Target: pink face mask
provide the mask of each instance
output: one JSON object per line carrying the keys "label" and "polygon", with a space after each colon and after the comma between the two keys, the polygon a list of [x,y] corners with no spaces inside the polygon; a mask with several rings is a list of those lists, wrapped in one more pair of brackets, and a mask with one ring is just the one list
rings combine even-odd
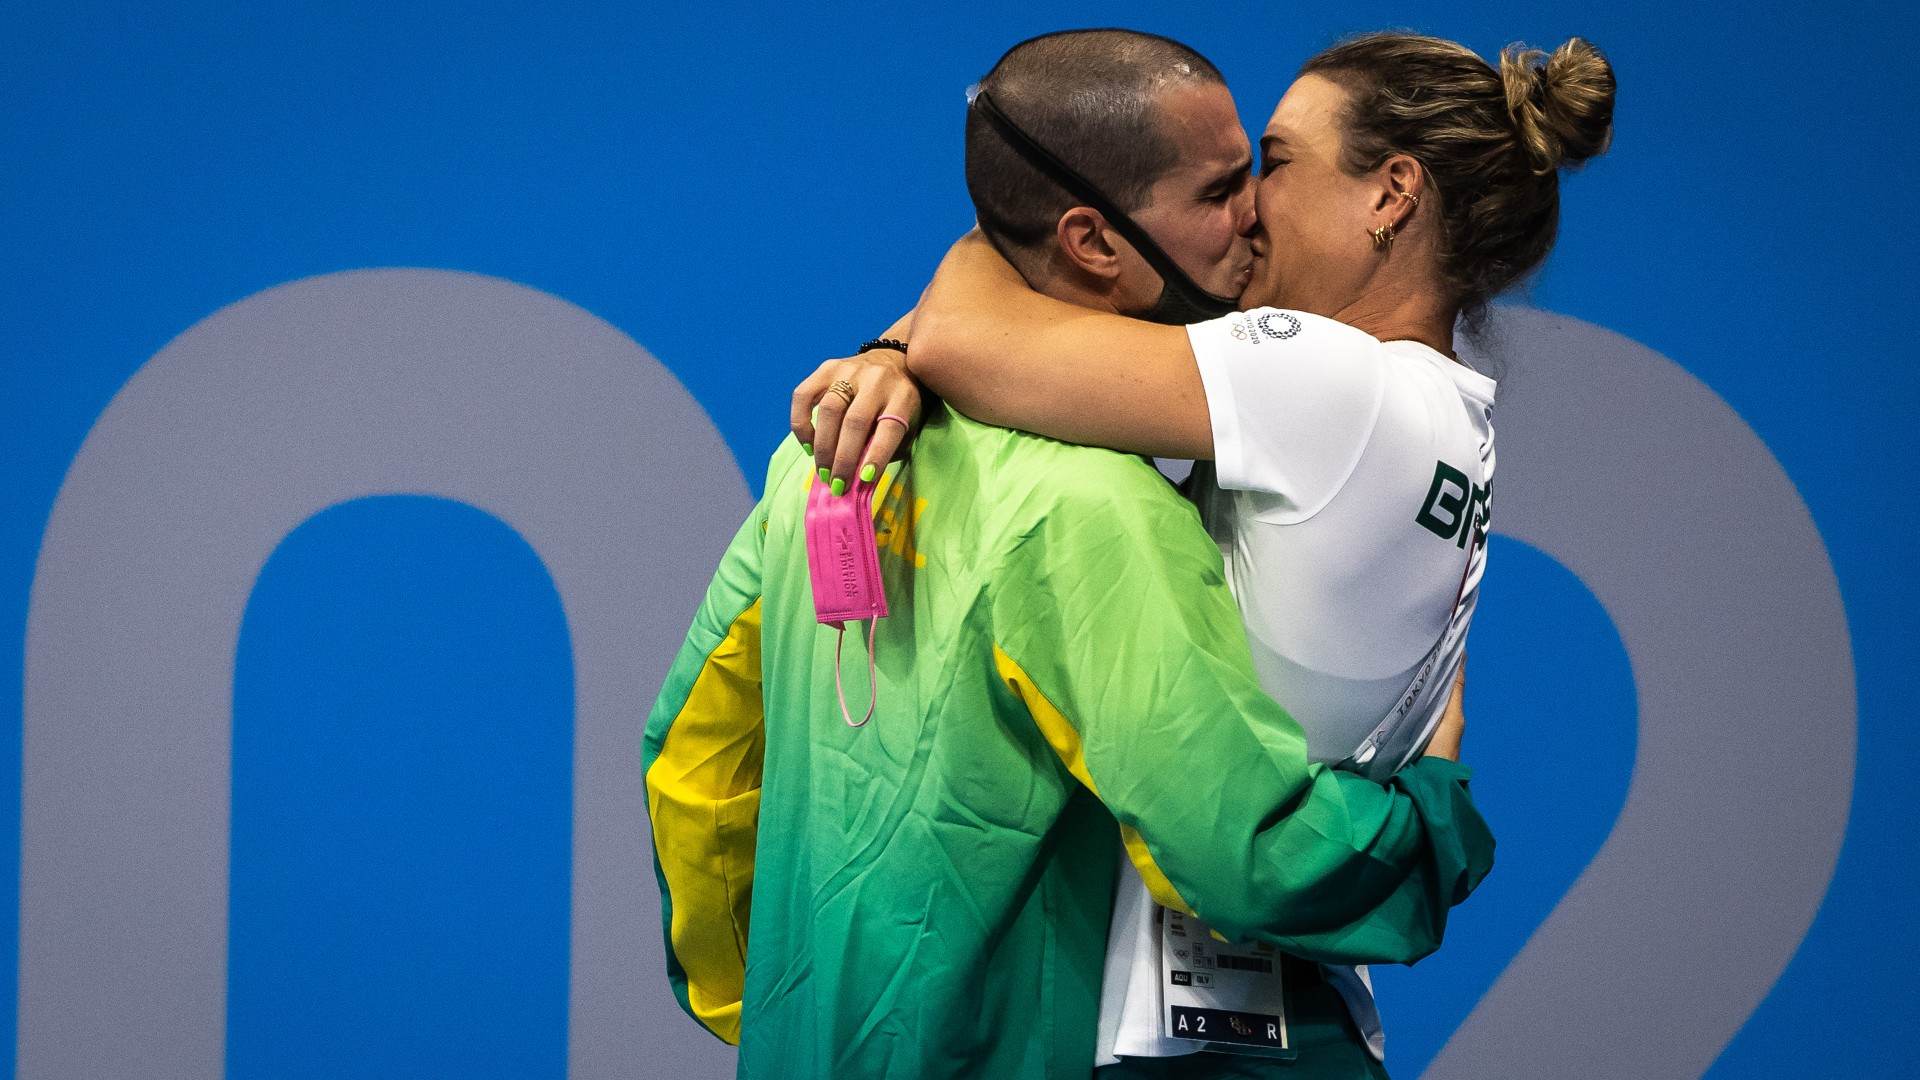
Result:
{"label": "pink face mask", "polygon": [[[826,484],[813,483],[805,515],[805,529],[812,588],[818,621],[839,630],[835,656],[836,693],[846,723],[857,728],[869,722],[878,703],[873,650],[878,619],[888,614],[872,519],[873,485],[858,481],[842,496],[833,496]],[[853,721],[845,701],[840,659],[846,621],[869,620],[869,681],[871,689],[869,709],[861,721]]]}

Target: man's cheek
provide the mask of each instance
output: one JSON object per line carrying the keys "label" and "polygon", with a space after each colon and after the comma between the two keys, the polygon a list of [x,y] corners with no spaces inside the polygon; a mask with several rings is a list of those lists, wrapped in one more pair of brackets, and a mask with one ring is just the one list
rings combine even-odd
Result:
{"label": "man's cheek", "polygon": [[1239,220],[1232,201],[1220,205],[1210,219],[1207,233],[1213,240],[1213,250],[1216,261],[1228,260],[1234,253],[1236,245],[1242,240],[1239,227]]}

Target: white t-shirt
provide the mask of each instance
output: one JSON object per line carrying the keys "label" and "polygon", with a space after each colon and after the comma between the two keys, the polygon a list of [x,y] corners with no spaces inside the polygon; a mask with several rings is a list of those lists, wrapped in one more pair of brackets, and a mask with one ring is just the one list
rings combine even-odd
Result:
{"label": "white t-shirt", "polygon": [[[1215,462],[1196,469],[1190,492],[1221,550],[1263,687],[1302,724],[1313,761],[1338,763],[1382,780],[1422,752],[1440,718],[1463,651],[1483,569],[1492,475],[1494,381],[1414,341],[1381,341],[1346,324],[1305,313],[1263,307],[1188,327],[1211,416]],[[1171,1056],[1191,1052],[1193,1044],[1159,1037],[1160,969],[1155,906],[1130,864],[1121,874],[1111,930],[1102,997],[1097,1064],[1111,1063],[1118,1056]],[[1384,1041],[1364,969],[1328,966],[1328,978],[1346,999],[1376,1058],[1383,1056]]]}

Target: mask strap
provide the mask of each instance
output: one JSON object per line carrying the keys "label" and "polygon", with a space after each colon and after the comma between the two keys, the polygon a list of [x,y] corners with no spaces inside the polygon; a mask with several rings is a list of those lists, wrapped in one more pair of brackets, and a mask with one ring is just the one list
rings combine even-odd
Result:
{"label": "mask strap", "polygon": [[843,717],[849,727],[858,728],[865,726],[871,719],[877,706],[877,686],[874,650],[878,619],[869,619],[869,630],[867,648],[869,659],[870,704],[865,716],[857,723],[852,719],[845,699],[841,668],[841,653],[844,643],[844,623],[840,626],[836,642],[835,667],[836,694]]}
{"label": "mask strap", "polygon": [[1078,200],[1102,214],[1115,229],[1128,240],[1161,277],[1167,290],[1181,294],[1200,311],[1215,315],[1234,311],[1238,304],[1234,298],[1217,296],[1202,288],[1187,275],[1133,219],[1114,204],[1087,179],[1055,155],[1007,116],[986,90],[975,88],[970,100],[1000,137],[1024,159]]}

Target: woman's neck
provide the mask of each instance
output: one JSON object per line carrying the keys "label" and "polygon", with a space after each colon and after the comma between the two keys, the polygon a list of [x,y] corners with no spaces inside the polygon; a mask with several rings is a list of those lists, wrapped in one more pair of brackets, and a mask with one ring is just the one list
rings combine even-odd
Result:
{"label": "woman's neck", "polygon": [[1451,305],[1437,299],[1441,291],[1436,287],[1407,287],[1382,282],[1331,317],[1365,331],[1381,341],[1409,340],[1421,343],[1444,355],[1457,360],[1452,338],[1457,314]]}

